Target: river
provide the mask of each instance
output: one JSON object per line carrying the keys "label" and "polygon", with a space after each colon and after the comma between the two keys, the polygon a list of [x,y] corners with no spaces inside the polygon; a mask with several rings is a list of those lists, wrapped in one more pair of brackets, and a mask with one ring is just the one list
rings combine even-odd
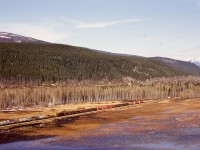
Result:
{"label": "river", "polygon": [[[195,109],[188,109],[188,104],[179,102],[166,109],[162,109],[161,111],[154,113],[147,115],[132,116],[130,112],[131,111],[123,110],[122,109],[123,115],[129,116],[124,119],[110,122],[105,122],[96,127],[89,130],[79,131],[82,132],[81,136],[74,136],[70,135],[62,136],[53,136],[48,138],[36,139],[34,140],[13,142],[0,145],[0,150],[9,150],[13,149],[18,150],[61,150],[86,150],[90,149],[95,150],[101,149],[106,150],[117,150],[115,149],[124,150],[131,149],[142,150],[155,150],[159,149],[172,150],[196,150],[200,149],[200,110],[196,105]],[[139,113],[138,110],[148,111],[144,108],[140,108],[136,111]],[[180,106],[183,106],[181,110],[174,109],[175,107],[180,109]],[[98,118],[99,117],[106,114],[99,114]],[[75,134],[78,132],[73,132]]]}

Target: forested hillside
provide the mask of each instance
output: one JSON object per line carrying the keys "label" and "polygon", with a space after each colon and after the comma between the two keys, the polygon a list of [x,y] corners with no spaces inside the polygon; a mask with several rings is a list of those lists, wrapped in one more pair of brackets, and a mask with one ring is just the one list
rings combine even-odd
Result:
{"label": "forested hillside", "polygon": [[200,67],[190,62],[178,60],[173,59],[169,58],[159,57],[153,57],[150,59],[158,60],[162,62],[175,69],[178,69],[183,71],[192,73],[193,74],[199,75],[200,73]]}
{"label": "forested hillside", "polygon": [[17,43],[0,43],[0,74],[2,82],[11,81],[21,83],[35,82],[39,83],[48,82],[54,82],[68,80],[91,80],[95,81],[100,80],[112,80],[116,79],[119,80],[125,77],[130,77],[141,80],[157,77],[165,77],[181,75],[187,75],[192,73],[185,71],[176,69],[171,67],[166,64],[159,61],[150,59],[150,58],[130,56],[110,55],[103,53],[101,53],[84,48],[66,45],[50,44]]}

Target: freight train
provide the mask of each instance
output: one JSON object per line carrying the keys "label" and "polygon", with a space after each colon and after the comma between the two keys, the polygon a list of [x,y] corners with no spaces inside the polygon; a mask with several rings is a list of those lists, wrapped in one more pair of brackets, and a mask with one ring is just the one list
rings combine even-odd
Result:
{"label": "freight train", "polygon": [[92,108],[86,108],[88,109],[82,108],[84,109],[79,109],[71,111],[67,111],[65,110],[56,114],[57,115],[40,115],[29,117],[20,118],[7,120],[3,121],[0,122],[0,126],[15,124],[20,123],[34,121],[38,120],[47,119],[58,117],[66,116],[71,115],[84,113],[91,112],[100,111],[113,108],[121,107],[131,105],[143,103],[145,102],[141,100],[133,101],[130,100],[125,102],[124,103],[111,105],[101,106],[96,107]]}

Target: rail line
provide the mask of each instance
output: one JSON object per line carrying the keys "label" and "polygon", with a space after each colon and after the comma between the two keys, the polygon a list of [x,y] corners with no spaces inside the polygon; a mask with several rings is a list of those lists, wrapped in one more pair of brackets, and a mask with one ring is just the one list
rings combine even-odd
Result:
{"label": "rail line", "polygon": [[[19,122],[13,123],[2,125],[0,126],[0,130],[8,130],[13,128],[17,128],[19,127],[35,125],[40,124],[52,123],[56,121],[56,120],[60,120],[64,119],[77,117],[87,115],[96,113],[104,111],[110,111],[120,109],[127,108],[135,106],[140,106],[136,104],[145,103],[142,101],[135,101],[137,102],[132,102],[119,104],[113,105],[101,106],[93,108],[85,109],[81,110],[69,111],[63,111],[59,113],[55,116],[50,118],[44,118],[36,120],[30,120],[23,122]],[[76,113],[74,114],[69,114],[71,113]],[[87,112],[84,112],[85,111]]]}

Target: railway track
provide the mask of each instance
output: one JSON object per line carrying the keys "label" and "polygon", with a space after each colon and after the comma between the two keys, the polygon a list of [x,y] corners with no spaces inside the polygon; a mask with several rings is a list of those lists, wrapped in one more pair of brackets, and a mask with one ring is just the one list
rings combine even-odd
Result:
{"label": "railway track", "polygon": [[105,106],[97,107],[96,111],[83,112],[81,113],[71,114],[60,116],[56,116],[51,118],[47,118],[36,120],[34,120],[23,122],[14,123],[10,124],[2,125],[0,126],[0,130],[8,130],[13,128],[17,128],[19,127],[35,125],[40,124],[52,123],[56,121],[56,120],[60,120],[64,119],[77,117],[86,115],[93,114],[99,112],[106,111],[110,111],[120,109],[122,109],[140,106],[141,105],[136,105],[139,103],[133,103],[135,104],[123,105],[115,107],[111,107]]}
{"label": "railway track", "polygon": [[65,119],[70,118],[81,116],[91,114],[99,112],[97,111],[92,111],[94,112],[89,112],[76,114],[64,116],[51,118],[45,119],[37,120],[26,122],[12,124],[1,126],[0,125],[0,130],[6,130],[19,127],[33,125],[40,124],[51,123],[56,121],[57,120]]}

